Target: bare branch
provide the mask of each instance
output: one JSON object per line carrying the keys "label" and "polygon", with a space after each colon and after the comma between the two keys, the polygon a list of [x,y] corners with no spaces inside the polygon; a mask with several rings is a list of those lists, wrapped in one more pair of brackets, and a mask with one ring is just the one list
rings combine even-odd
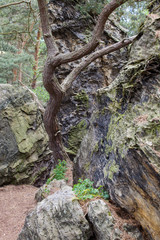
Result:
{"label": "bare branch", "polygon": [[86,67],[92,62],[98,58],[102,56],[110,53],[120,49],[121,48],[126,46],[133,42],[133,40],[137,37],[135,36],[128,39],[123,39],[123,40],[119,42],[102,49],[92,53],[85,59],[74,69],[72,71],[65,79],[62,83],[61,86],[64,92],[68,90],[72,84],[72,83],[84,68]]}
{"label": "bare branch", "polygon": [[0,9],[11,6],[16,5],[23,3],[27,3],[27,4],[31,2],[29,1],[22,1],[18,2],[15,2],[4,5],[0,6]]}

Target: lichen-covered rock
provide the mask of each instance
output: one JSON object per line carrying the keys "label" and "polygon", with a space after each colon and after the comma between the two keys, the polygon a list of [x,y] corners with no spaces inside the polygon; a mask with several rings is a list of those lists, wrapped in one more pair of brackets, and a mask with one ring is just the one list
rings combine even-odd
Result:
{"label": "lichen-covered rock", "polygon": [[142,234],[138,228],[136,224],[126,224],[128,223],[123,224],[122,228],[120,222],[121,224],[122,219],[118,218],[120,219],[116,220],[113,213],[108,206],[103,200],[99,199],[100,200],[95,200],[90,202],[88,206],[88,210],[87,217],[88,221],[91,223],[93,231],[97,240],[119,240],[124,239],[141,240],[145,240]]}
{"label": "lichen-covered rock", "polygon": [[116,234],[116,237],[115,234],[114,223],[114,219],[110,211],[107,206],[103,200],[95,200],[97,201],[92,201],[89,203],[88,210],[88,218],[91,223],[92,223],[94,234],[95,232],[96,238],[97,239],[106,240],[110,240],[110,239],[114,240],[115,238],[118,240],[120,240],[121,234]]}
{"label": "lichen-covered rock", "polygon": [[17,240],[26,240],[30,239],[35,240],[65,240],[88,240],[92,236],[92,232],[88,222],[87,221],[84,216],[82,209],[79,204],[77,200],[72,200],[75,196],[73,192],[71,187],[67,187],[62,190],[57,192],[49,196],[37,205],[37,206],[26,218],[24,226]]}
{"label": "lichen-covered rock", "polygon": [[[107,88],[100,90],[97,97],[99,102],[96,110],[92,116],[88,133],[82,142],[80,150],[75,161],[74,174],[75,183],[79,177],[88,177],[95,182],[95,185],[103,185],[109,189],[110,195],[114,201],[133,215],[149,233],[151,239],[160,240],[160,230],[159,226],[160,218],[160,38],[158,34],[160,26],[160,13],[156,12],[149,15],[147,18],[142,31],[139,35],[136,41],[132,44],[129,61],[112,84]],[[160,1],[154,1],[155,4]]]}
{"label": "lichen-covered rock", "polygon": [[17,184],[18,183],[30,183],[37,184],[44,180],[46,176],[49,172],[52,164],[51,158],[51,154],[48,148],[48,138],[44,128],[42,117],[42,113],[39,107],[33,98],[30,92],[24,88],[20,87],[19,88],[6,84],[1,84],[0,87],[0,185],[11,183]]}

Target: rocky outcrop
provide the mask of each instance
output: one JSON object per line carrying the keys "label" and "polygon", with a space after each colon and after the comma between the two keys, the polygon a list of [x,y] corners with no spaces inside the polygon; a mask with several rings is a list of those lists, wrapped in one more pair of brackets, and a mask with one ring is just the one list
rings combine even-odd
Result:
{"label": "rocky outcrop", "polygon": [[41,109],[34,100],[32,95],[29,91],[24,88],[18,88],[10,85],[4,84],[6,85],[0,85],[0,185],[11,183],[15,184],[20,183],[30,183],[38,185],[45,180],[46,175],[49,174],[52,163],[51,158],[51,154],[48,148],[48,138],[44,128]]}
{"label": "rocky outcrop", "polygon": [[25,240],[29,239],[36,240],[63,240],[61,239],[70,240],[87,240],[91,237],[92,233],[91,229],[87,221],[84,216],[82,209],[79,204],[77,200],[72,201],[75,196],[73,192],[71,187],[65,186],[62,191],[57,191],[55,194],[51,195],[38,204],[34,211],[27,216],[24,226],[17,240]]}
{"label": "rocky outcrop", "polygon": [[[67,186],[64,180],[54,180],[52,184],[52,188],[54,186],[55,193],[50,192],[48,197],[41,201],[42,200],[38,198],[41,202],[37,206],[32,212],[28,214],[25,221],[24,226],[21,231],[17,240],[26,240],[30,239],[35,240],[39,239],[40,240],[65,240],[73,240],[77,239],[82,240],[119,240],[123,239],[132,240],[147,240],[147,238],[144,238],[142,234],[139,229],[139,227],[135,221],[130,219],[129,221],[124,218],[121,218],[115,210],[105,202],[102,199],[94,200],[90,202],[83,203],[83,209],[77,200],[77,199],[71,187]],[[40,194],[44,191],[40,191],[36,196],[43,196]],[[47,186],[45,185],[40,189],[43,190]],[[59,188],[58,192],[55,187]]]}
{"label": "rocky outcrop", "polygon": [[[82,142],[80,150],[75,160],[74,175],[75,183],[80,177],[89,178],[94,182],[96,186],[103,185],[109,189],[111,199],[134,216],[149,233],[151,239],[160,240],[160,230],[159,226],[160,218],[160,38],[159,34],[160,26],[160,13],[156,12],[152,12],[147,18],[142,30],[130,50],[130,57],[126,66],[124,66],[120,73],[113,83],[107,88],[99,90],[97,97],[98,102],[97,109],[92,116],[88,133]],[[154,0],[155,4],[160,2]]]}

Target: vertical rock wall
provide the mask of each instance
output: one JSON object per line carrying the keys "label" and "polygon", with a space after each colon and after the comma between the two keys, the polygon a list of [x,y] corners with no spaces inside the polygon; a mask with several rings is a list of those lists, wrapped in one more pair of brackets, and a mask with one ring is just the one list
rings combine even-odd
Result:
{"label": "vertical rock wall", "polygon": [[160,35],[159,37],[160,24],[159,1],[154,1],[156,12],[152,12],[147,18],[143,28],[137,39],[131,47],[129,60],[113,83],[107,88],[99,90],[97,96],[98,105],[92,117],[87,135],[83,140],[79,151],[75,160],[74,175],[75,183],[79,177],[87,177],[94,181],[96,186],[103,185],[109,189],[111,199],[134,216],[149,233],[151,239],[160,240],[160,230],[159,226],[160,220]]}

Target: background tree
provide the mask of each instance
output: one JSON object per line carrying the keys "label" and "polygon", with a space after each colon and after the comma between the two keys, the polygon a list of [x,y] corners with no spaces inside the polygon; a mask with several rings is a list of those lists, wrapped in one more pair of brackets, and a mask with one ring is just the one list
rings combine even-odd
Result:
{"label": "background tree", "polygon": [[23,81],[27,84],[29,84],[29,80],[32,81],[32,75],[35,81],[36,77],[35,72],[37,73],[37,69],[38,55],[37,51],[39,51],[40,39],[38,32],[39,32],[39,22],[37,0],[27,1],[23,1],[9,0],[6,5],[6,1],[2,0],[0,8],[1,15],[0,16],[0,78],[0,82],[16,83],[16,80]]}
{"label": "background tree", "polygon": [[[46,130],[49,136],[50,147],[53,153],[55,160],[67,158],[66,154],[63,147],[60,131],[58,123],[56,116],[59,111],[63,97],[67,91],[71,86],[73,82],[81,71],[91,63],[99,57],[117,50],[128,45],[133,41],[134,37],[122,41],[112,45],[96,51],[97,46],[99,45],[106,21],[112,12],[128,0],[113,0],[105,5],[97,21],[95,28],[94,28],[91,40],[85,45],[81,48],[69,53],[59,53],[51,33],[48,18],[47,8],[47,4],[46,0],[38,0],[42,29],[43,35],[47,48],[47,59],[44,67],[43,80],[44,86],[49,94],[50,98],[44,115],[44,119]],[[74,61],[80,59],[81,59],[81,63],[74,69],[70,73],[60,84],[55,75],[55,69],[61,65],[67,63]]]}

